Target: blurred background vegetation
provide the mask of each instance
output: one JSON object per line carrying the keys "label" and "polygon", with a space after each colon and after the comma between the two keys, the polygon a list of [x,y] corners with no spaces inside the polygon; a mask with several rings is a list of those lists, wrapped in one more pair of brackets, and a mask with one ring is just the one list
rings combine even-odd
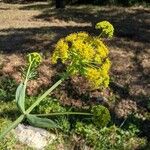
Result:
{"label": "blurred background vegetation", "polygon": [[27,3],[34,2],[43,1],[41,2],[46,1],[48,1],[52,3],[53,4],[55,4],[56,8],[64,8],[66,4],[67,5],[82,4],[86,4],[101,5],[117,5],[126,6],[141,5],[141,4],[144,5],[149,6],[150,2],[149,0],[2,0],[3,2],[10,3]]}

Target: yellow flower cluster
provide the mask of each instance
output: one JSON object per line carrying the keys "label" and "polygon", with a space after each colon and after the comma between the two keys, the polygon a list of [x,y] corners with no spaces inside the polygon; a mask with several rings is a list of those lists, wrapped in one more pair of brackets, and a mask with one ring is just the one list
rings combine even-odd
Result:
{"label": "yellow flower cluster", "polygon": [[82,75],[88,79],[91,84],[91,87],[94,89],[100,88],[107,87],[109,83],[109,76],[108,74],[110,66],[110,62],[108,56],[109,52],[108,49],[101,39],[97,37],[90,36],[88,33],[84,32],[79,32],[77,33],[73,33],[62,39],[60,39],[56,45],[56,47],[52,56],[52,63],[56,63],[59,58],[67,65],[67,70],[71,75],[74,74],[78,74]]}
{"label": "yellow flower cluster", "polygon": [[52,61],[54,63],[56,63],[58,58],[61,58],[62,62],[64,63],[66,59],[67,61],[68,55],[68,50],[69,46],[68,45],[65,41],[64,39],[60,39],[57,44],[55,49],[55,53],[53,54]]}
{"label": "yellow flower cluster", "polygon": [[100,86],[101,85],[104,87],[108,87],[109,83],[109,77],[108,72],[110,68],[110,62],[108,58],[107,58],[105,62],[104,62],[100,68],[87,68],[86,77],[90,82],[91,83],[91,87],[94,89]]}
{"label": "yellow flower cluster", "polygon": [[96,29],[100,29],[101,31],[101,35],[106,35],[104,36],[112,37],[114,32],[114,28],[112,24],[111,24],[107,21],[101,21],[103,22],[98,22],[95,27]]}
{"label": "yellow flower cluster", "polygon": [[36,52],[34,52],[27,55],[27,60],[29,64],[32,63],[32,66],[36,67],[42,62],[42,58],[40,54]]}

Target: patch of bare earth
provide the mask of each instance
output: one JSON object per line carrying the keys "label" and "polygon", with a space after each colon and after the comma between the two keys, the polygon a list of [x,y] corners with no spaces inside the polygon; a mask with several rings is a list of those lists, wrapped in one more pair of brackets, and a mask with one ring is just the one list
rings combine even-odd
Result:
{"label": "patch of bare earth", "polygon": [[[113,89],[120,97],[123,101],[123,105],[117,104],[122,107],[126,106],[126,102],[124,105],[124,100],[128,100],[131,105],[136,103],[145,102],[150,97],[149,93],[150,89],[150,48],[150,12],[149,8],[137,7],[126,8],[116,7],[81,6],[69,6],[64,10],[56,10],[47,3],[13,4],[7,4],[0,2],[0,51],[2,51],[4,60],[9,59],[9,61],[4,64],[3,72],[4,74],[9,71],[13,71],[14,73],[10,73],[13,78],[19,79],[19,73],[16,72],[16,64],[11,62],[18,59],[14,58],[14,52],[16,56],[20,58],[20,53],[32,51],[39,51],[43,53],[47,56],[53,51],[56,41],[61,37],[63,37],[70,33],[80,31],[87,31],[97,36],[98,32],[93,29],[96,22],[104,20],[108,20],[114,25],[115,31],[115,37],[111,40],[107,41],[110,48],[110,55],[112,63],[111,74],[117,84],[117,88]],[[67,86],[68,90],[72,90],[70,84],[74,84],[73,90],[78,92],[79,96],[68,96],[72,93],[66,89],[65,85],[61,87],[62,91],[57,91],[62,103],[82,107],[89,100],[85,90],[86,86],[84,81],[79,83],[79,79],[68,81]],[[31,81],[28,88],[28,93],[36,94],[41,87],[45,86],[47,87],[51,82],[50,78],[54,75],[55,71],[51,68],[51,64],[46,61],[39,67],[39,79]],[[103,94],[99,91],[94,91],[99,103],[102,101],[98,98]],[[126,89],[130,92],[126,95],[120,94],[121,88]],[[110,93],[109,90],[107,92],[109,97]],[[8,58],[12,56],[11,60]]]}
{"label": "patch of bare earth", "polygon": [[[68,26],[85,26],[89,25],[87,23],[79,24],[73,21],[71,21],[65,22],[65,21],[53,18],[53,17],[48,20],[43,21],[42,19],[36,19],[36,15],[37,16],[41,14],[41,11],[37,9],[30,10],[26,9],[23,9],[23,8],[32,6],[34,4],[35,6],[42,5],[47,5],[49,4],[42,2],[44,3],[39,2],[31,4],[7,4],[0,2],[0,29],[7,29],[14,28],[12,29],[19,28],[35,28],[51,26],[63,26],[61,27]],[[51,7],[50,5],[49,7]]]}

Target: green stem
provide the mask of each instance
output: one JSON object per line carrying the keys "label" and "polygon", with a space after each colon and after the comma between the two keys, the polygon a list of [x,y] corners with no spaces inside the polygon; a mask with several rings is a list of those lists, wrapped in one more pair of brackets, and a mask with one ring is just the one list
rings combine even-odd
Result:
{"label": "green stem", "polygon": [[0,140],[2,140],[8,132],[9,132],[17,126],[24,118],[25,117],[23,113],[19,118],[12,123],[8,128],[5,128],[7,129],[3,131],[0,135]]}
{"label": "green stem", "polygon": [[49,116],[53,116],[58,115],[56,116],[61,115],[86,115],[90,116],[94,115],[90,113],[78,112],[59,112],[61,113],[57,113],[43,114],[32,114],[40,117],[41,116],[42,117]]}
{"label": "green stem", "polygon": [[103,30],[98,37],[101,38],[101,37],[103,33]]}
{"label": "green stem", "polygon": [[24,83],[26,85],[29,78],[29,74],[32,66],[33,60],[29,65],[26,76]]}
{"label": "green stem", "polygon": [[59,81],[58,81],[49,89],[40,97],[26,110],[25,114],[29,114],[42,100],[47,96],[58,86],[65,80],[67,76],[62,77]]}

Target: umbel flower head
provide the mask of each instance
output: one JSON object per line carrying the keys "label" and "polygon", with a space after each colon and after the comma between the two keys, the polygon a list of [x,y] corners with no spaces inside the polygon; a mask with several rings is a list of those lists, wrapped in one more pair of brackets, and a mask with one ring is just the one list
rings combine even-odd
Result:
{"label": "umbel flower head", "polygon": [[41,55],[39,53],[35,52],[31,53],[27,55],[27,60],[29,64],[32,63],[32,66],[36,67],[41,63],[42,59]]}
{"label": "umbel flower head", "polygon": [[92,89],[95,89],[107,87],[109,83],[109,74],[108,74],[110,66],[110,61],[108,57],[109,51],[107,47],[101,39],[97,37],[90,36],[88,33],[84,32],[77,32],[79,33],[75,33],[71,34],[64,38],[60,39],[57,43],[53,54],[51,59],[53,64],[57,63],[57,59],[61,59],[62,63],[66,64],[67,68],[67,72],[71,75],[81,75],[85,77],[86,77],[90,84]]}
{"label": "umbel flower head", "polygon": [[103,22],[98,22],[95,27],[95,28],[100,30],[101,32],[102,33],[99,35],[104,36],[111,38],[112,37],[114,32],[114,28],[112,24],[111,24],[107,21],[101,21]]}

